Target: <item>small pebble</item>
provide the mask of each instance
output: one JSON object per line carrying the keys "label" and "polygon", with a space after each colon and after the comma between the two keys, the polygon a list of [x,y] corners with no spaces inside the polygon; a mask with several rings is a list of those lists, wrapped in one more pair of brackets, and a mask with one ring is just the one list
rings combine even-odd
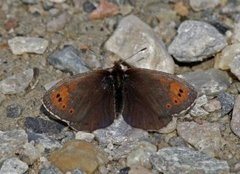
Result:
{"label": "small pebble", "polygon": [[75,139],[79,140],[83,140],[87,142],[92,142],[95,136],[94,134],[86,132],[80,131],[78,131],[75,136]]}
{"label": "small pebble", "polygon": [[240,79],[240,54],[236,56],[235,56],[229,66],[230,66],[230,69],[233,74],[238,78],[239,81]]}
{"label": "small pebble", "polygon": [[226,70],[230,69],[230,65],[233,61],[233,60],[236,56],[240,55],[240,43],[234,43],[236,44],[229,45],[224,48],[221,53],[222,54],[217,55],[215,59],[215,62],[214,67],[218,69]]}
{"label": "small pebble", "polygon": [[154,145],[148,142],[139,142],[136,148],[129,153],[127,159],[127,165],[129,166],[140,165],[149,168],[151,168],[151,165],[149,160],[150,156],[156,152],[157,151],[157,147]]}
{"label": "small pebble", "polygon": [[6,160],[5,160],[1,166],[0,169],[0,173],[3,174],[24,174],[28,169],[28,165],[22,161],[17,158],[10,158]]}
{"label": "small pebble", "polygon": [[15,152],[17,152],[21,150],[19,149],[23,149],[24,145],[28,142],[28,136],[25,131],[26,130],[20,129],[16,130],[12,130],[3,132],[4,131],[0,131],[0,150],[0,159],[2,160],[7,158],[11,156],[15,156]]}
{"label": "small pebble", "polygon": [[26,70],[21,73],[16,74],[12,76],[8,77],[0,82],[0,92],[4,94],[16,94],[22,92],[28,87],[30,83],[33,79],[34,73],[33,69],[30,69]]}
{"label": "small pebble", "polygon": [[68,13],[63,13],[61,14],[57,17],[47,23],[47,31],[52,32],[53,32],[63,29],[64,27],[67,23],[68,22],[69,22],[71,17],[70,16]]}
{"label": "small pebble", "polygon": [[212,9],[217,6],[221,4],[221,0],[190,0],[190,6],[191,6],[193,10],[197,11],[209,9],[211,8]]}
{"label": "small pebble", "polygon": [[174,147],[168,148],[170,147],[166,148],[163,148],[158,151],[157,154],[151,156],[151,160],[153,167],[162,173],[173,174],[182,173],[186,174],[189,173],[214,174],[230,174],[230,168],[227,162],[223,160],[218,160],[214,158],[212,158],[205,154],[201,152],[193,150],[189,148],[178,147]]}
{"label": "small pebble", "polygon": [[7,117],[14,118],[16,118],[20,116],[22,112],[23,109],[22,108],[19,104],[13,103],[15,104],[8,105],[6,108]]}
{"label": "small pebble", "polygon": [[83,4],[83,10],[88,13],[90,13],[97,8],[91,3],[91,2],[87,0],[87,2],[86,0]]}
{"label": "small pebble", "polygon": [[55,121],[47,120],[40,118],[31,117],[27,117],[25,120],[25,127],[30,130],[36,133],[60,133],[63,129],[65,126]]}
{"label": "small pebble", "polygon": [[58,69],[67,71],[72,72],[75,74],[81,73],[89,71],[89,69],[86,64],[82,59],[82,52],[72,46],[66,46],[68,47],[64,47],[62,50],[52,53],[48,58],[49,63],[53,65],[54,67]]}
{"label": "small pebble", "polygon": [[213,123],[203,122],[202,124],[198,124],[194,122],[182,122],[177,125],[177,129],[178,135],[184,139],[187,142],[192,145],[197,149],[211,156],[215,157],[220,152],[223,145],[224,145],[224,141],[221,135],[220,129],[220,125],[217,123]]}
{"label": "small pebble", "polygon": [[211,99],[213,100],[209,100],[208,103],[207,103],[202,107],[208,112],[213,112],[221,109],[221,104],[219,100],[217,99]]}
{"label": "small pebble", "polygon": [[24,53],[30,53],[43,54],[47,48],[49,43],[48,42],[48,41],[42,38],[32,37],[23,37],[17,36],[19,37],[15,37],[12,39],[8,40],[8,43],[11,50],[13,54],[18,55],[20,55]]}
{"label": "small pebble", "polygon": [[205,71],[200,71],[192,72],[181,75],[181,77],[187,81],[195,87],[198,92],[199,95],[203,94],[210,95],[215,95],[229,88],[232,80],[231,79],[226,72],[216,69],[209,69]]}
{"label": "small pebble", "polygon": [[236,98],[234,106],[232,115],[231,124],[230,123],[232,131],[240,138],[240,96],[239,94]]}
{"label": "small pebble", "polygon": [[33,141],[36,145],[39,145],[43,147],[44,148],[42,149],[47,151],[62,147],[62,145],[56,140],[55,140],[44,134],[39,134],[32,132],[29,131],[28,133],[27,131],[28,137],[29,142]]}
{"label": "small pebble", "polygon": [[63,172],[71,171],[78,168],[87,173],[94,173],[97,169],[100,163],[100,161],[104,161],[101,154],[100,153],[97,149],[95,145],[82,141],[69,141],[60,149],[51,153],[49,159],[53,165],[54,164],[57,167]]}
{"label": "small pebble", "polygon": [[220,101],[221,105],[221,110],[222,116],[226,115],[227,114],[233,109],[234,105],[234,100],[235,100],[234,96],[226,92],[222,92],[218,94],[217,99]]}
{"label": "small pebble", "polygon": [[201,61],[206,58],[210,57],[223,49],[227,44],[226,40],[222,34],[218,32],[218,30],[211,25],[207,23],[199,21],[188,20],[181,23],[181,24],[178,29],[178,34],[171,43],[168,48],[169,53],[173,55],[175,59],[181,62],[196,62]]}
{"label": "small pebble", "polygon": [[208,115],[209,113],[204,109],[203,108],[204,105],[207,104],[208,100],[206,95],[203,95],[199,97],[195,100],[195,105],[193,107],[190,111],[191,116],[198,117],[202,117]]}
{"label": "small pebble", "polygon": [[23,3],[31,5],[39,3],[39,0],[21,0]]}

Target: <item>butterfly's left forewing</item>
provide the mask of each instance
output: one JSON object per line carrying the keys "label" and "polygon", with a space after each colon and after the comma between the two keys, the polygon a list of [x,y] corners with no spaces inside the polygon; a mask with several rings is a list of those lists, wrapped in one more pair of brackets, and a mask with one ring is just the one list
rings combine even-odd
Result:
{"label": "butterfly's left forewing", "polygon": [[110,73],[106,70],[98,70],[82,74],[76,75],[62,81],[56,85],[45,94],[43,98],[43,104],[46,109],[54,116],[68,123],[72,127],[78,130],[91,131],[109,126],[113,122],[115,117],[114,102],[114,95],[112,79],[110,77]]}
{"label": "butterfly's left forewing", "polygon": [[148,130],[157,130],[167,125],[172,119],[172,115],[177,114],[184,110],[188,109],[193,103],[197,97],[197,93],[192,86],[183,80],[173,75],[162,72],[157,71],[138,68],[128,69],[125,73],[125,78],[123,82],[123,109],[122,114],[125,121],[129,124],[134,127],[140,128]]}

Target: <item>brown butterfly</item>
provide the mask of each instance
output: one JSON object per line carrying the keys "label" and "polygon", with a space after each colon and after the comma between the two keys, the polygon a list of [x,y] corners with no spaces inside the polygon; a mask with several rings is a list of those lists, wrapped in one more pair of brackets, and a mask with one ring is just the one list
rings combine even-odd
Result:
{"label": "brown butterfly", "polygon": [[112,68],[103,70],[97,70],[81,74],[75,75],[58,83],[45,94],[43,98],[43,104],[47,111],[57,118],[66,122],[73,128],[79,130],[91,131],[109,126],[120,113],[126,122],[133,127],[149,130],[157,130],[167,125],[171,120],[173,115],[177,114],[184,110],[188,109],[194,102],[197,96],[197,93],[192,86],[183,80],[171,74],[149,69],[136,68],[122,61],[117,61]]}

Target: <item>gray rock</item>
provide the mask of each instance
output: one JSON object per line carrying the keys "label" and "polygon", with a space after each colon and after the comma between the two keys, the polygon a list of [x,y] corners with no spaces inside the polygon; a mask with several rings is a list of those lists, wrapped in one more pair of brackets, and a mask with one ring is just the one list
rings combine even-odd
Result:
{"label": "gray rock", "polygon": [[28,169],[28,165],[17,158],[8,158],[10,159],[6,159],[3,163],[0,169],[0,174],[24,174]]}
{"label": "gray rock", "polygon": [[15,156],[15,153],[21,151],[19,150],[24,148],[23,147],[28,141],[28,137],[25,131],[21,129],[17,130],[7,131],[6,132],[0,131],[0,151],[0,162],[5,159],[7,158],[5,157],[10,157]]}
{"label": "gray rock", "polygon": [[197,11],[204,10],[216,7],[216,6],[221,4],[221,0],[190,0],[190,6],[191,6],[193,10]]}
{"label": "gray rock", "polygon": [[20,116],[22,112],[23,108],[18,104],[14,103],[15,104],[11,104],[6,107],[6,113],[7,117],[14,118],[16,118]]}
{"label": "gray rock", "polygon": [[178,173],[183,174],[195,173],[202,174],[221,174],[219,173],[229,174],[229,167],[227,162],[222,160],[218,160],[210,157],[204,153],[192,150],[192,149],[180,147],[176,147],[172,148],[165,148],[161,149],[154,155],[152,155],[151,160],[154,169],[155,167],[159,172],[163,172],[165,174],[174,174]]}
{"label": "gray rock", "polygon": [[230,69],[233,74],[238,78],[239,81],[240,79],[240,54],[236,56],[235,56],[229,66],[230,66]]}
{"label": "gray rock", "polygon": [[[113,52],[132,65],[143,68],[159,70],[170,73],[174,73],[174,63],[171,57],[168,53],[163,42],[157,35],[150,27],[135,16],[131,15],[123,18],[120,22],[117,28],[114,33],[105,44],[105,48],[110,51]],[[137,53],[139,54],[133,55],[143,48],[147,48],[147,50]],[[132,56],[130,59],[125,59],[129,57]]]}
{"label": "gray rock", "polygon": [[214,69],[210,69],[205,71],[192,72],[185,74],[184,74],[179,77],[181,77],[190,83],[195,87],[199,94],[214,95],[218,94],[220,92],[225,90],[229,87],[231,83],[231,79],[226,72],[221,71],[221,70]]}
{"label": "gray rock", "polygon": [[65,12],[65,13],[60,14],[60,15],[47,23],[47,30],[51,32],[58,31],[64,28],[66,24],[66,23],[70,21],[71,17],[68,13]]}
{"label": "gray rock", "polygon": [[197,149],[204,152],[213,157],[217,155],[221,150],[221,148],[224,144],[225,143],[221,135],[220,129],[220,125],[216,123],[211,123],[205,122],[201,124],[198,124],[194,122],[182,122],[177,125],[177,129],[178,135],[184,139],[187,142],[192,145]]}
{"label": "gray rock", "polygon": [[30,53],[43,54],[47,48],[49,43],[48,42],[47,40],[41,38],[31,37],[15,37],[15,38],[8,40],[8,44],[13,54],[18,55],[25,53]]}
{"label": "gray rock", "polygon": [[233,109],[234,105],[234,96],[226,92],[222,92],[218,94],[217,99],[220,101],[221,105],[221,112],[222,116],[226,115],[227,114]]}
{"label": "gray rock", "polygon": [[238,95],[235,101],[235,103],[232,115],[231,124],[231,128],[234,133],[240,138],[240,95]]}
{"label": "gray rock", "polygon": [[16,94],[24,91],[29,85],[33,78],[34,73],[33,69],[28,69],[21,73],[16,74],[12,76],[8,77],[0,82],[0,92],[4,94]]}
{"label": "gray rock", "polygon": [[204,59],[209,57],[223,49],[227,44],[226,40],[223,35],[218,32],[218,30],[211,25],[205,22],[188,20],[183,22],[178,29],[178,34],[173,41],[169,46],[168,50],[170,54],[172,54],[178,61],[183,62],[192,62],[201,61]]}
{"label": "gray rock", "polygon": [[89,71],[89,69],[85,63],[81,58],[82,57],[82,53],[78,50],[72,46],[69,46],[65,47],[60,51],[55,52],[48,57],[48,59],[49,63],[53,65],[56,68],[62,70],[73,72],[74,74],[81,73],[88,71]]}

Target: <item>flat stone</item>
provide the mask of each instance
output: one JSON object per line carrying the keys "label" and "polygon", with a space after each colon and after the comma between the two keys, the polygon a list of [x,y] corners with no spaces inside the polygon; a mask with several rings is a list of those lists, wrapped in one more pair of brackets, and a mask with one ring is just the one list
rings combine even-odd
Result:
{"label": "flat stone", "polygon": [[152,155],[151,160],[153,167],[154,168],[161,172],[165,174],[174,174],[178,173],[185,174],[193,173],[200,174],[218,174],[222,173],[226,174],[230,174],[229,167],[227,162],[222,160],[218,160],[214,158],[212,158],[205,154],[201,152],[192,150],[192,149],[180,147],[175,147],[171,148],[165,148],[161,149],[154,155]]}
{"label": "flat stone", "polygon": [[217,156],[217,154],[221,151],[221,147],[224,145],[224,141],[221,135],[220,129],[220,125],[217,123],[211,123],[205,122],[201,124],[201,125],[194,122],[182,122],[177,125],[177,131],[179,136],[181,137],[190,144],[194,146],[197,149],[211,156]]}
{"label": "flat stone", "polygon": [[29,69],[27,70],[26,70],[21,73],[16,74],[12,76],[8,77],[0,82],[0,92],[4,94],[16,94],[24,91],[29,85],[33,78],[34,73],[33,69]]}
{"label": "flat stone", "polygon": [[231,125],[231,129],[240,139],[240,96],[239,94],[236,98],[233,110],[232,117],[230,125]]}
{"label": "flat stone", "polygon": [[0,131],[0,151],[0,162],[8,157],[16,156],[15,155],[15,153],[20,151],[21,148],[22,150],[24,146],[28,141],[28,137],[26,133],[23,129],[18,129],[20,130],[14,130],[8,131],[2,132],[4,131]]}
{"label": "flat stone", "polygon": [[208,69],[210,70],[203,71],[189,72],[191,73],[184,74],[180,76],[194,86],[198,92],[199,95],[203,94],[210,95],[215,95],[222,91],[223,91],[229,88],[231,83],[231,79],[226,72],[220,70],[214,69]]}
{"label": "flat stone", "polygon": [[88,71],[90,70],[88,69],[86,64],[82,59],[82,52],[78,50],[72,46],[67,46],[62,49],[62,50],[52,53],[48,58],[48,62],[56,68],[58,69],[67,71],[72,72],[75,74],[82,73]]}
{"label": "flat stone", "polygon": [[82,141],[69,141],[60,149],[51,153],[49,158],[50,162],[60,169],[62,172],[66,173],[67,171],[71,171],[75,169],[80,169],[87,173],[91,174],[95,172],[101,161],[102,156],[95,146],[92,144]]}
{"label": "flat stone", "polygon": [[0,168],[0,173],[3,174],[24,174],[28,169],[28,165],[22,161],[17,158],[8,158],[10,159],[6,159],[3,163]]}
{"label": "flat stone", "polygon": [[11,50],[14,55],[19,55],[25,53],[30,53],[43,54],[47,48],[49,43],[47,42],[49,41],[41,38],[31,37],[16,37],[7,41]]}
{"label": "flat stone", "polygon": [[[173,60],[167,51],[164,44],[157,34],[145,23],[140,20],[140,19],[133,15],[128,16],[123,18],[120,22],[113,35],[109,38],[105,44],[105,48],[109,51],[114,53],[123,59],[127,59],[125,61],[132,65],[143,68],[152,69],[158,70],[170,73],[174,73],[174,64]],[[148,48],[145,51],[137,52],[144,48]],[[138,53],[135,55],[133,54]]]}
{"label": "flat stone", "polygon": [[223,49],[227,44],[226,40],[223,35],[218,32],[218,30],[211,25],[207,23],[199,21],[188,20],[184,22],[179,26],[178,30],[178,34],[171,43],[168,48],[168,52],[175,57],[178,61],[183,62],[194,62],[201,61],[206,58],[210,57]]}

